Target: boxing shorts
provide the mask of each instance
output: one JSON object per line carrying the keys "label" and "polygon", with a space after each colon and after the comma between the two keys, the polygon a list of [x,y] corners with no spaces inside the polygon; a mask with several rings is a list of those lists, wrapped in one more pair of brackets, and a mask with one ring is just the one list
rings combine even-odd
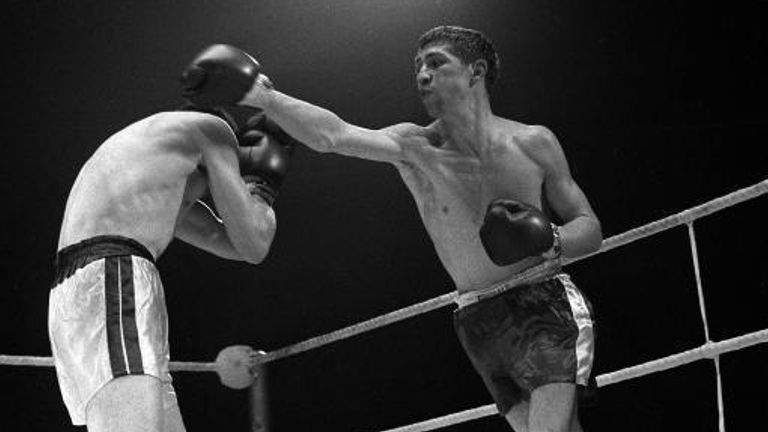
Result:
{"label": "boxing shorts", "polygon": [[521,284],[505,290],[494,287],[500,294],[462,305],[454,313],[454,324],[457,335],[475,370],[479,373],[497,405],[500,414],[504,415],[516,404],[529,400],[531,392],[542,385],[553,383],[575,383],[581,400],[587,395],[591,403],[596,387],[594,379],[590,377],[593,362],[595,337],[592,307],[587,299],[565,273],[560,273],[541,281]]}
{"label": "boxing shorts", "polygon": [[169,372],[168,320],[163,286],[151,253],[137,241],[119,236],[97,236],[64,248],[57,253],[55,264],[55,279],[50,293],[48,323],[50,342],[61,394],[74,425],[85,425],[87,404],[102,387],[114,378],[129,375],[150,375],[160,379],[164,388],[164,404],[166,409],[177,403]]}

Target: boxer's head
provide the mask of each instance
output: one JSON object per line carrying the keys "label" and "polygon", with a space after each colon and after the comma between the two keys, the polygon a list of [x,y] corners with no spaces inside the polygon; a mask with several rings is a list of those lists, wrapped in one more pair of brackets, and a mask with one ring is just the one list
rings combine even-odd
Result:
{"label": "boxer's head", "polygon": [[455,26],[438,26],[424,33],[420,38],[418,44],[418,51],[421,52],[432,46],[445,46],[450,53],[458,58],[466,65],[471,65],[479,61],[484,62],[484,78],[487,89],[492,87],[499,75],[500,60],[492,43],[482,32],[466,28]]}

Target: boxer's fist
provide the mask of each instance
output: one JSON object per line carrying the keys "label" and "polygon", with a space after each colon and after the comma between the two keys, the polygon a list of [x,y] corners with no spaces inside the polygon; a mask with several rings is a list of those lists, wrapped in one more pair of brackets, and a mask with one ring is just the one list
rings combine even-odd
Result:
{"label": "boxer's fist", "polygon": [[[198,107],[207,108],[229,105],[236,105],[250,91],[259,78],[261,67],[255,59],[245,52],[233,46],[221,44],[217,44],[209,47],[198,54],[182,73],[180,79],[183,89],[183,97]],[[261,81],[269,81],[264,76]]]}
{"label": "boxer's fist", "polygon": [[560,246],[556,244],[555,232],[549,218],[536,208],[525,203],[509,199],[495,199],[488,205],[483,224],[480,230],[480,239],[491,261],[500,266],[509,265],[528,257],[537,256],[543,256],[547,258],[554,258],[553,250]]}
{"label": "boxer's fist", "polygon": [[295,145],[295,141],[264,115],[257,115],[252,118],[243,130],[238,133],[240,170],[243,178],[252,194],[257,194],[271,205],[276,198],[284,178],[288,170],[289,162]]}

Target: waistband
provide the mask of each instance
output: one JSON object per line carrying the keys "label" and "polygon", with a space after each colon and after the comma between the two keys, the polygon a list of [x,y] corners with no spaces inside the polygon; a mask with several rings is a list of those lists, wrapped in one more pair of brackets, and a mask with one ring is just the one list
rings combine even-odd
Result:
{"label": "waistband", "polygon": [[80,269],[92,262],[102,258],[113,256],[138,256],[155,263],[154,258],[147,248],[137,241],[126,237],[111,235],[104,235],[89,238],[68,246],[57,252],[54,263],[54,281],[51,288],[56,286]]}
{"label": "waistband", "polygon": [[525,270],[514,275],[510,278],[492,285],[488,288],[459,293],[454,300],[458,307],[460,309],[488,298],[494,297],[514,287],[542,282],[553,278],[560,275],[566,275],[561,270],[561,262],[558,260],[553,260]]}

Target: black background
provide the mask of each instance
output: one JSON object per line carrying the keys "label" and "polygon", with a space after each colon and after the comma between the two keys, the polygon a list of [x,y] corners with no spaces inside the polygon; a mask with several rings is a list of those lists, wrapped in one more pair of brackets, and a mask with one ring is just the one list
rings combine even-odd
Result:
{"label": "black background", "polygon": [[[404,121],[429,122],[415,92],[412,62],[418,35],[438,24],[456,24],[482,30],[494,41],[502,59],[501,78],[491,98],[496,115],[547,126],[559,136],[575,178],[590,198],[608,237],[766,179],[766,166],[766,1],[728,2],[641,1],[447,0],[225,1],[9,1],[4,12],[3,88],[2,231],[0,302],[0,353],[50,356],[46,326],[51,263],[67,193],[81,165],[106,137],[142,116],[179,105],[178,73],[199,50],[212,43],[232,43],[256,55],[280,90],[330,109],[352,123],[378,128]],[[258,267],[223,261],[175,241],[160,261],[170,314],[172,360],[210,361],[227,345],[244,344],[269,351],[449,292],[452,287],[419,220],[412,198],[390,165],[299,149],[276,208],[280,224],[270,257]],[[269,378],[272,431],[376,431],[415,422],[492,402],[453,336],[449,307],[271,364]],[[569,273],[594,302],[599,320],[596,375],[700,346],[704,339],[686,230],[681,227],[569,266]],[[761,197],[696,222],[711,339],[721,340],[768,327],[768,272],[766,268],[766,200]],[[718,423],[713,362],[699,361],[677,369],[602,388],[598,407],[583,412],[582,423],[587,431],[715,431]],[[64,430],[71,427],[51,368],[0,367],[0,430]],[[755,430],[765,424],[768,349],[763,344],[721,356],[727,430]],[[213,374],[176,373],[175,382],[188,431],[249,429],[248,392],[226,389]],[[447,429],[451,431],[508,431],[502,418],[490,417]]]}

